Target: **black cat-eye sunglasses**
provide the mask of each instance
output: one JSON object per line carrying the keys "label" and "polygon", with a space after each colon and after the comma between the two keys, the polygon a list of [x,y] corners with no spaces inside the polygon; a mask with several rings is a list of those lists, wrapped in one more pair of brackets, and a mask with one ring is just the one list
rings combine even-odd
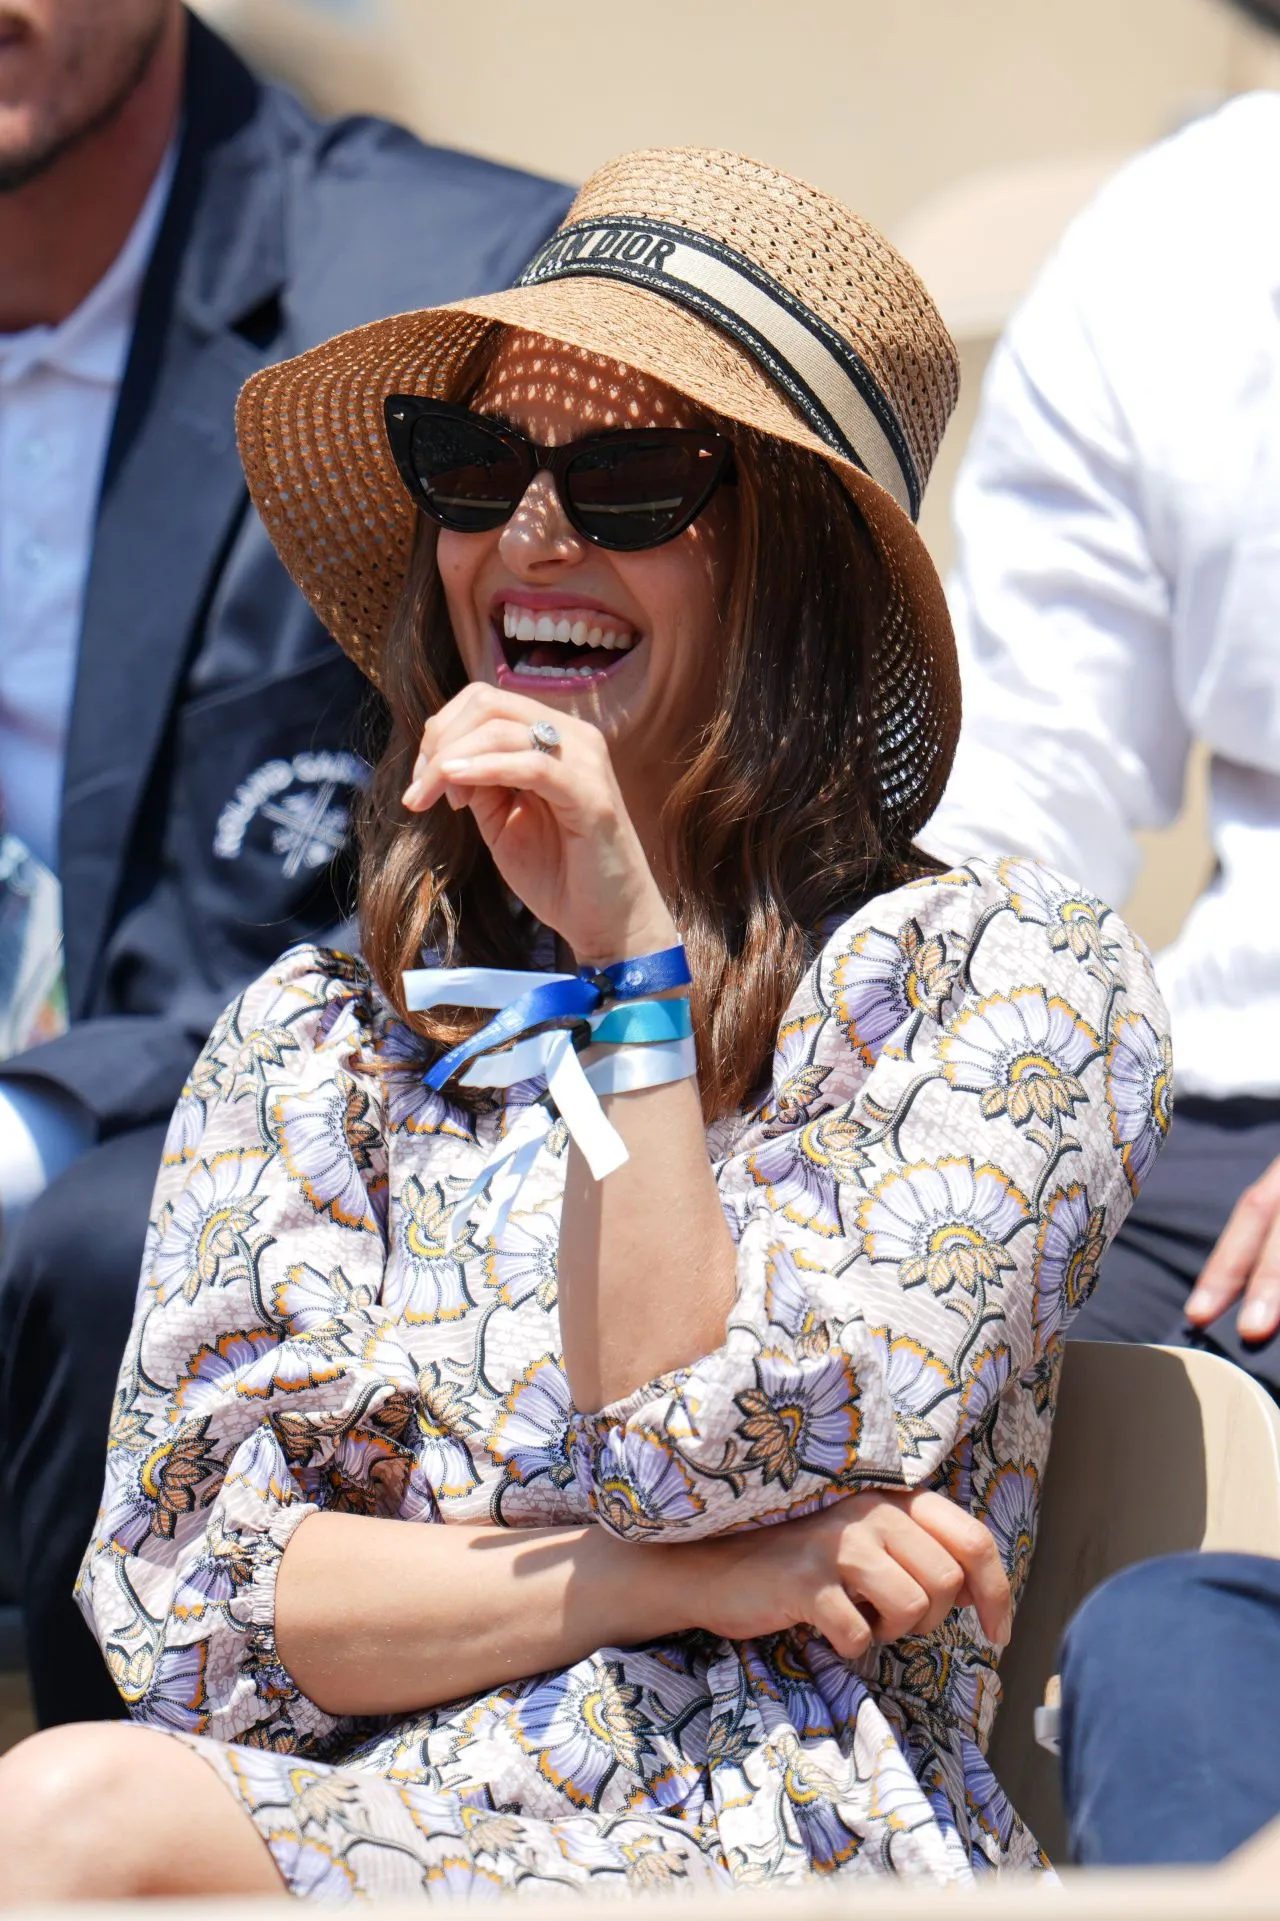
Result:
{"label": "black cat-eye sunglasses", "polygon": [[732,445],[718,433],[691,429],[625,429],[592,435],[557,448],[540,447],[510,425],[452,404],[419,396],[391,395],[385,401],[386,428],[395,462],[409,493],[422,510],[441,525],[458,532],[488,532],[508,521],[539,471],[550,472],[568,521],[585,540],[605,549],[634,552],[657,546],[682,533],[705,507],[719,484],[734,480]]}

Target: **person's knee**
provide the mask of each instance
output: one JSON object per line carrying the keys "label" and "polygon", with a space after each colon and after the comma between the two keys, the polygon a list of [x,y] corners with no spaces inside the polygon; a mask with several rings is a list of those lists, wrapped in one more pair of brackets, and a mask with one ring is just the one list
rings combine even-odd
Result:
{"label": "person's knee", "polygon": [[144,1849],[150,1825],[139,1818],[163,1757],[142,1731],[118,1726],[79,1724],[50,1729],[26,1740],[0,1760],[0,1892],[11,1901],[112,1898],[145,1892],[148,1880]]}
{"label": "person's knee", "polygon": [[1280,1563],[1237,1553],[1186,1552],[1135,1564],[1107,1580],[1086,1599],[1065,1631],[1062,1655],[1064,1689],[1085,1669],[1130,1671],[1136,1653],[1157,1643],[1166,1653],[1183,1639],[1193,1645],[1204,1644],[1209,1618],[1218,1614],[1227,1600],[1280,1608]]}
{"label": "person's knee", "polygon": [[1129,1667],[1135,1638],[1141,1646],[1150,1646],[1153,1620],[1165,1614],[1171,1604],[1179,1612],[1181,1600],[1205,1580],[1204,1562],[1213,1557],[1187,1553],[1136,1564],[1109,1578],[1086,1599],[1067,1627],[1063,1641],[1061,1663],[1064,1689],[1085,1666]]}

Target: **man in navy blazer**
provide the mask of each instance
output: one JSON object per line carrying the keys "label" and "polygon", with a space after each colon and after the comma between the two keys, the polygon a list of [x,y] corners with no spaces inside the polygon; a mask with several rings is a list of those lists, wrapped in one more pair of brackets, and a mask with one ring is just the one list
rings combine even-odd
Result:
{"label": "man in navy blazer", "polygon": [[[372,728],[361,677],[326,635],[287,578],[248,502],[232,433],[236,391],[254,369],[371,318],[508,284],[567,208],[567,189],[419,141],[371,118],[320,126],[288,95],[258,83],[224,44],[173,0],[0,0],[0,244],[26,193],[53,207],[72,170],[78,189],[66,223],[47,221],[50,272],[64,264],[58,250],[94,244],[82,196],[121,191],[110,142],[145,109],[166,117],[135,204],[156,203],[97,493],[64,753],[56,864],[61,883],[69,1030],[0,1065],[0,1093],[26,1114],[51,1114],[87,1147],[7,1226],[0,1277],[0,1502],[7,1518],[38,1716],[43,1723],[121,1713],[121,1701],[73,1607],[72,1584],[98,1501],[112,1390],[132,1311],[150,1197],[168,1116],[206,1033],[227,1001],[292,942],[333,933],[349,905],[348,817]],[[83,74],[113,57],[126,65],[115,97],[86,103],[82,124],[52,132],[25,165],[4,152],[5,112],[25,88],[66,104]],[[0,287],[0,408],[6,344],[37,339],[6,318]],[[0,623],[0,667],[12,640]]]}

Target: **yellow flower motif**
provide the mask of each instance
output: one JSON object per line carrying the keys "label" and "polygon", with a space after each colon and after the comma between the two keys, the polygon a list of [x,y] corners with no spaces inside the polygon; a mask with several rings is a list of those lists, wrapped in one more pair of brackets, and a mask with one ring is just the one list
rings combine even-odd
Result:
{"label": "yellow flower motif", "polygon": [[335,1817],[340,1820],[349,1809],[358,1806],[361,1791],[357,1783],[339,1775],[318,1773],[302,1767],[289,1770],[289,1780],[293,1798],[292,1811],[299,1826],[304,1827],[314,1822],[322,1826]]}
{"label": "yellow flower motif", "polygon": [[1173,1063],[1169,1034],[1158,1035],[1146,1016],[1128,1012],[1116,1022],[1105,1068],[1112,1134],[1133,1193],[1138,1193],[1167,1135],[1173,1112]]}
{"label": "yellow flower motif", "polygon": [[952,1157],[933,1163],[917,1163],[884,1177],[862,1203],[858,1216],[863,1252],[874,1262],[897,1262],[901,1286],[908,1287],[925,1282],[940,1297],[957,1286],[973,1297],[1016,1266],[1006,1242],[1030,1216],[1030,1205],[1017,1187],[995,1166]]}
{"label": "yellow flower motif", "polygon": [[895,934],[876,928],[862,930],[834,966],[833,981],[835,1010],[851,1044],[866,1066],[871,1066],[890,1037],[917,1014],[937,1019],[955,984],[959,963],[949,958],[943,940],[937,936],[926,937],[917,921],[911,919]]}
{"label": "yellow flower motif", "polygon": [[460,1808],[461,1817],[474,1852],[494,1855],[514,1852],[523,1837],[523,1823],[516,1817],[506,1813],[497,1813],[485,1808],[475,1808],[463,1803]]}
{"label": "yellow flower motif", "polygon": [[776,1480],[789,1492],[803,1469],[838,1483],[855,1464],[861,1424],[858,1383],[851,1363],[846,1356],[832,1354],[820,1364],[806,1368],[794,1365],[787,1356],[765,1352],[756,1358],[757,1387],[739,1392],[735,1403],[744,1417],[737,1431],[748,1443],[747,1463],[760,1471],[764,1484]]}
{"label": "yellow flower motif", "polygon": [[659,1836],[646,1836],[634,1843],[624,1842],[620,1850],[627,1863],[626,1880],[630,1890],[644,1893],[662,1891],[688,1879],[688,1869],[682,1855],[668,1848]]}
{"label": "yellow flower motif", "polygon": [[1071,1115],[1088,1097],[1078,1075],[1101,1050],[1100,1037],[1069,1003],[1037,986],[1026,986],[1005,995],[992,994],[965,1008],[950,1025],[937,1046],[944,1076],[957,1089],[979,1094],[982,1115],[989,1119],[1005,1113],[1019,1127],[1035,1119],[1044,1125],[1055,1115]]}
{"label": "yellow flower motif", "polygon": [[800,1123],[830,1074],[830,1067],[818,1065],[807,1058],[809,1048],[825,1026],[825,1015],[809,1014],[784,1023],[779,1032],[773,1071],[774,1090],[762,1110],[761,1119],[771,1123],[794,1126]]}
{"label": "yellow flower motif", "polygon": [[259,1252],[270,1242],[254,1224],[264,1198],[256,1190],[268,1156],[264,1149],[229,1149],[192,1165],[181,1193],[158,1215],[151,1284],[163,1302],[180,1293],[191,1302],[205,1286],[231,1286],[249,1279]]}
{"label": "yellow flower motif", "polygon": [[447,1902],[470,1902],[497,1898],[506,1886],[499,1875],[475,1863],[471,1857],[456,1854],[443,1856],[427,1865],[423,1871],[423,1883],[431,1899],[439,1898]]}
{"label": "yellow flower motif", "polygon": [[1009,906],[1021,922],[1046,927],[1053,951],[1069,951],[1077,961],[1103,960],[1102,932],[1098,912],[1100,903],[1093,897],[1075,890],[1048,869],[1035,862],[1008,858],[996,862],[996,874],[1009,891]]}
{"label": "yellow flower motif", "polygon": [[1068,1324],[1093,1289],[1107,1243],[1104,1208],[1091,1208],[1085,1188],[1075,1183],[1056,1194],[1046,1206],[1036,1240],[1033,1326],[1037,1354],[1043,1353]]}
{"label": "yellow flower motif", "polygon": [[[196,1492],[203,1482],[212,1479],[219,1485],[224,1471],[218,1456],[210,1449],[208,1437],[209,1420],[205,1418],[188,1424],[187,1428],[155,1448],[142,1465],[140,1479],[141,1492],[152,1505],[150,1533],[165,1540],[173,1539],[179,1518],[192,1512],[197,1503]],[[216,1486],[209,1491],[209,1499],[216,1491]]]}
{"label": "yellow flower motif", "polygon": [[391,1213],[395,1231],[391,1258],[385,1271],[381,1305],[393,1316],[411,1324],[444,1322],[459,1319],[474,1305],[467,1283],[466,1262],[479,1252],[469,1232],[451,1239],[452,1208],[440,1183],[426,1183],[414,1175],[407,1180]]}
{"label": "yellow flower motif", "polygon": [[956,1380],[943,1361],[918,1340],[906,1335],[891,1337],[888,1328],[874,1328],[869,1331],[883,1344],[885,1387],[892,1404],[899,1448],[906,1458],[918,1459],[923,1449],[939,1439],[939,1432],[929,1415],[956,1392]]}
{"label": "yellow flower motif", "polygon": [[369,1099],[348,1075],[339,1073],[315,1091],[282,1093],[272,1104],[268,1115],[283,1165],[315,1211],[342,1226],[377,1232],[378,1224],[371,1205],[373,1192],[381,1192],[385,1177],[374,1171],[380,1142],[380,1131],[369,1119]]}

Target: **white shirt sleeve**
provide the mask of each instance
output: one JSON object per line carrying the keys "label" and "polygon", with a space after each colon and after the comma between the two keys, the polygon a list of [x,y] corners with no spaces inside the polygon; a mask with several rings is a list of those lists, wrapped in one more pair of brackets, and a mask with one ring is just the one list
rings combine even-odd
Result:
{"label": "white shirt sleeve", "polygon": [[96,1130],[89,1112],[72,1096],[52,1086],[0,1081],[0,1231],[9,1236],[29,1205],[57,1175],[93,1143]]}
{"label": "white shirt sleeve", "polygon": [[1133,829],[1167,823],[1178,811],[1189,741],[1175,695],[1170,628],[1170,585],[1152,552],[1145,472],[1112,379],[1105,329],[1130,301],[1139,308],[1125,327],[1141,325],[1142,274],[1125,263],[1124,221],[1102,204],[1078,221],[995,353],[955,496],[958,561],[949,590],[961,661],[965,712],[959,752],[944,799],[921,840],[948,861],[1007,852],[1037,857],[1110,901],[1123,902],[1138,868]]}

